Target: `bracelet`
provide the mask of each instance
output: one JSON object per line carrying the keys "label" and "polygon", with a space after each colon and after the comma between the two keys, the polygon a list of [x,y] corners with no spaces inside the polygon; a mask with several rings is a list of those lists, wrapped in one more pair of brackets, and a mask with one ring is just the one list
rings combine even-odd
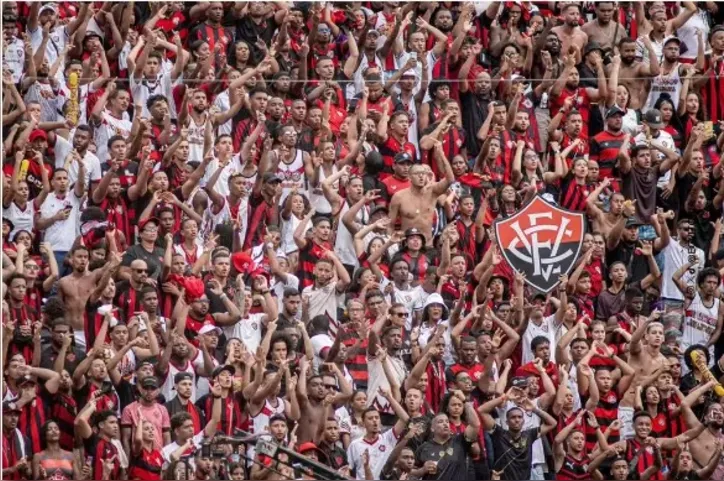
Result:
{"label": "bracelet", "polygon": [[270,290],[265,290],[267,291],[261,291],[262,296],[263,295],[266,295],[270,293]]}

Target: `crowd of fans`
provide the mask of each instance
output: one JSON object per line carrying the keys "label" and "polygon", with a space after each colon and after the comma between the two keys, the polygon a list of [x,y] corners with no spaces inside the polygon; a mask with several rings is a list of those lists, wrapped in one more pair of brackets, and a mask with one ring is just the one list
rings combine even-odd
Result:
{"label": "crowd of fans", "polygon": [[[724,196],[724,8],[716,2],[56,2],[2,2],[2,242],[2,479],[305,479],[337,475],[356,479],[723,479],[724,376],[722,211]],[[587,227],[578,261],[549,293],[537,292],[509,262],[496,241],[494,222],[514,215],[537,196],[564,209],[585,214]],[[266,434],[282,449],[274,457],[229,437]],[[321,476],[306,459],[327,467]]]}

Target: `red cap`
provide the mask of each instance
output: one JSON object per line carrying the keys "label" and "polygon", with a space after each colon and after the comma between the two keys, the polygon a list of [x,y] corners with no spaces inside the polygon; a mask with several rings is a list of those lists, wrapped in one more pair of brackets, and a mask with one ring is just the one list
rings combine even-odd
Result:
{"label": "red cap", "polygon": [[237,272],[245,274],[249,274],[256,269],[255,263],[253,261],[249,253],[242,251],[238,251],[231,256],[231,260],[233,265]]}
{"label": "red cap", "polygon": [[300,444],[297,448],[297,452],[298,452],[302,454],[306,452],[314,450],[319,451],[319,448],[312,442],[307,442]]}
{"label": "red cap", "polygon": [[39,129],[34,129],[31,133],[29,137],[29,142],[32,142],[38,139],[42,139],[47,141],[48,139],[47,133],[43,130]]}
{"label": "red cap", "polygon": [[160,224],[160,220],[156,217],[150,217],[146,219],[140,222],[139,222],[138,226],[139,228],[139,232],[145,229],[145,226],[150,222],[154,222],[158,227]]}

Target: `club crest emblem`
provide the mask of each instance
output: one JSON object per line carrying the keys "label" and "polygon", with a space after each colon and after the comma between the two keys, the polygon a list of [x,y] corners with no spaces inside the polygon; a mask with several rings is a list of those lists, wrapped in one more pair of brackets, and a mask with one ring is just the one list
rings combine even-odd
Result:
{"label": "club crest emblem", "polygon": [[569,211],[547,202],[541,196],[537,196],[515,214],[508,218],[497,220],[494,225],[498,245],[503,256],[513,269],[523,272],[529,285],[545,293],[549,292],[559,283],[559,276],[570,273],[581,251],[585,228],[585,219],[583,213]]}

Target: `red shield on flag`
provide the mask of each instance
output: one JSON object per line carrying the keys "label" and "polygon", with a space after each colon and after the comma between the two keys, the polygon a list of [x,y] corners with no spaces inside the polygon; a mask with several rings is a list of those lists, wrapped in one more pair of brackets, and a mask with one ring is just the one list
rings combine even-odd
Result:
{"label": "red shield on flag", "polygon": [[545,293],[549,292],[558,284],[559,276],[569,273],[573,268],[575,262],[580,254],[585,230],[585,217],[583,213],[569,211],[547,202],[539,196],[536,197],[510,218],[497,220],[494,225],[498,245],[503,256],[514,269],[526,274],[526,282],[531,286]]}

